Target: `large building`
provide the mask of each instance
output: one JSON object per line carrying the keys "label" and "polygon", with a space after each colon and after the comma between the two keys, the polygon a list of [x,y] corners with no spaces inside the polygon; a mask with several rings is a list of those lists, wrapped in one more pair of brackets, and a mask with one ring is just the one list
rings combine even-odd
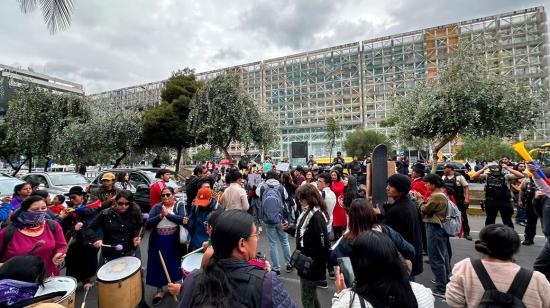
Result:
{"label": "large building", "polygon": [[61,93],[69,93],[79,95],[84,95],[83,86],[79,84],[50,76],[34,72],[30,70],[26,70],[0,64],[0,117],[4,116],[7,111],[8,102],[15,89],[26,84],[32,84],[39,87]]}
{"label": "large building", "polygon": [[[392,114],[391,99],[397,95],[404,95],[426,79],[436,78],[439,65],[461,40],[474,40],[482,45],[479,51],[492,71],[529,84],[534,88],[549,89],[549,74],[546,14],[543,7],[532,8],[425,29],[316,50],[197,74],[199,79],[208,80],[219,74],[231,73],[241,76],[242,83],[258,104],[264,104],[276,114],[281,135],[280,146],[272,153],[276,157],[290,154],[292,142],[308,141],[309,153],[318,156],[328,156],[324,134],[325,121],[330,117],[336,118],[342,125],[344,133],[360,127],[388,134],[388,129],[379,124]],[[163,81],[97,94],[90,96],[102,106],[106,104],[124,104],[130,106],[145,104],[158,104]],[[550,140],[550,102],[545,102],[541,118],[530,139],[539,140]]]}

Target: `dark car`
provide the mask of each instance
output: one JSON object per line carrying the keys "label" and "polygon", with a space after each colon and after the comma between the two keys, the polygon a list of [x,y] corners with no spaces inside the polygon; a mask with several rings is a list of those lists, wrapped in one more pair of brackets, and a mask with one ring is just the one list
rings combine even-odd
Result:
{"label": "dark car", "polygon": [[[140,206],[142,213],[147,213],[151,210],[150,197],[150,187],[156,180],[156,173],[147,170],[127,168],[118,168],[116,169],[109,169],[103,170],[95,177],[90,186],[90,190],[101,187],[100,179],[104,174],[110,172],[116,175],[123,172],[129,174],[129,182],[137,189],[134,193],[134,201]],[[179,192],[176,197],[185,201],[185,195]]]}
{"label": "dark car", "polygon": [[469,182],[470,178],[468,174],[468,171],[464,165],[464,164],[457,162],[446,162],[444,163],[438,163],[437,165],[436,174],[440,175],[441,177],[443,174],[444,166],[448,164],[452,165],[454,168],[455,173],[458,173],[464,176],[464,178]]}

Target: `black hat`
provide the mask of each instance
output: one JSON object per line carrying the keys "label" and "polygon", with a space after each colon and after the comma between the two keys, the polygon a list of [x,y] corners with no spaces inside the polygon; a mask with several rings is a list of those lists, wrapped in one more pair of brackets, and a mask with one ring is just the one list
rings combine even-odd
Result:
{"label": "black hat", "polygon": [[412,170],[418,173],[423,173],[423,175],[426,171],[426,166],[424,164],[420,163],[415,163],[412,168]]}
{"label": "black hat", "polygon": [[449,163],[448,163],[444,165],[444,168],[452,168],[450,169],[454,170],[454,165],[453,165]]}
{"label": "black hat", "polygon": [[403,193],[407,193],[410,191],[411,187],[411,181],[409,177],[401,174],[394,174],[388,178],[387,183],[394,188],[399,192]]}
{"label": "black hat", "polygon": [[80,186],[72,186],[67,194],[64,194],[68,196],[75,194],[78,195],[83,195],[85,194],[84,189]]}

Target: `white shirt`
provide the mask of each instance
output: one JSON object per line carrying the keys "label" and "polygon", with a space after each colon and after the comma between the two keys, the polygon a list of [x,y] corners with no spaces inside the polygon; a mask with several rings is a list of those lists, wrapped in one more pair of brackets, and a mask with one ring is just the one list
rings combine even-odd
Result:
{"label": "white shirt", "polygon": [[[329,218],[329,222],[327,225],[328,232],[332,232],[333,215],[333,211],[337,202],[336,197],[334,193],[329,187],[325,187],[322,191],[324,191],[324,199],[327,206],[327,211],[330,217]],[[320,190],[321,195],[323,195],[321,191]]]}

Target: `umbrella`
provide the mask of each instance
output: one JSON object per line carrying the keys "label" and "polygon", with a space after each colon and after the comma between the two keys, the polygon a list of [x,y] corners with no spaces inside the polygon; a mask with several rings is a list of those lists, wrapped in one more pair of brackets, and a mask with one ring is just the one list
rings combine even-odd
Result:
{"label": "umbrella", "polygon": [[218,163],[221,164],[231,164],[231,162],[227,159],[223,159]]}

